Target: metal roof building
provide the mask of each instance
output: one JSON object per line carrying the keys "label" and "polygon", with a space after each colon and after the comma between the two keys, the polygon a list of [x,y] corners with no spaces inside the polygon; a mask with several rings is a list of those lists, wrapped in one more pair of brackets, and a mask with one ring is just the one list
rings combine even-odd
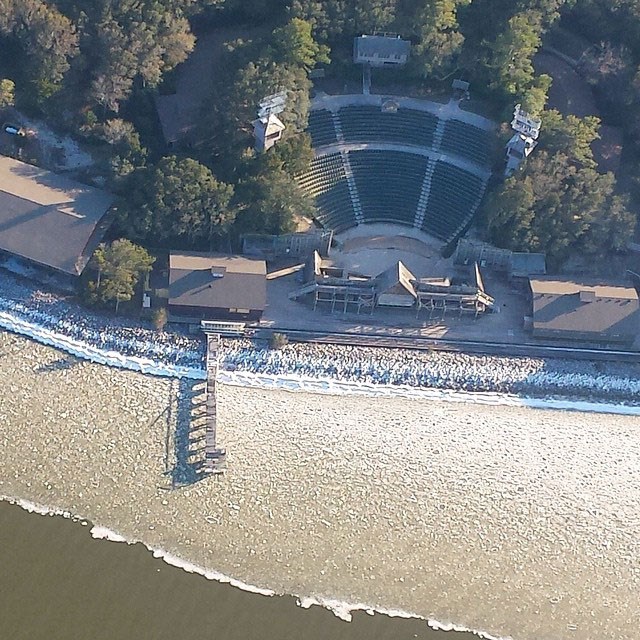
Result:
{"label": "metal roof building", "polygon": [[552,277],[530,279],[532,306],[533,335],[539,337],[582,340],[606,343],[612,342],[631,343],[636,339],[640,330],[640,317],[638,293],[632,286],[625,284],[586,281],[568,280]]}
{"label": "metal roof building", "polygon": [[113,196],[102,190],[87,186],[51,172],[7,157],[0,157],[0,250],[73,276],[79,276],[105,233],[110,221],[105,215],[113,203]]}

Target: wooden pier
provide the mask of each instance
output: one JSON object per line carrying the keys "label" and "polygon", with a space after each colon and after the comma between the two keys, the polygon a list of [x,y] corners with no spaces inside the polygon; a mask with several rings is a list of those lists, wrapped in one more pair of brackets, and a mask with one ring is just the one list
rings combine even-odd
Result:
{"label": "wooden pier", "polygon": [[220,334],[207,332],[207,345],[206,368],[207,372],[206,389],[206,420],[205,443],[205,455],[204,472],[210,474],[218,474],[223,472],[226,465],[226,450],[217,446],[217,407],[216,384],[220,346]]}

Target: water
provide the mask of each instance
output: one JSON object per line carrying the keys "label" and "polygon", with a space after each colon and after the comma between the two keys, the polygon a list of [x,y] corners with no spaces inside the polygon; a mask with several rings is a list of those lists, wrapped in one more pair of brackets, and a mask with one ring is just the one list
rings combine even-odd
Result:
{"label": "water", "polygon": [[[220,385],[219,436],[229,451],[229,468],[224,478],[172,489],[170,470],[202,442],[202,429],[184,416],[198,409],[202,383],[171,381],[83,362],[7,334],[0,335],[0,494],[68,511],[207,570],[273,591],[397,610],[521,640],[636,640],[640,583],[640,435],[638,417],[449,402],[426,398],[339,396]],[[17,507],[1,506],[0,620],[16,638],[55,637],[45,629],[61,629],[59,638],[82,637],[180,638],[222,630],[229,638],[354,637],[407,637],[428,637],[427,623],[356,614],[349,625],[318,608],[302,611],[291,597],[260,597],[168,567],[143,548],[92,540],[86,527],[63,520],[24,514]]]}
{"label": "water", "polygon": [[447,633],[430,630],[424,622],[356,612],[351,623],[345,623],[323,608],[300,609],[292,597],[265,597],[189,574],[156,559],[141,545],[130,546],[92,539],[87,528],[68,520],[31,514],[14,505],[0,502],[0,624],[2,637],[14,640],[123,640],[209,638],[219,640],[322,640],[371,640],[380,639],[469,640],[468,634]]}

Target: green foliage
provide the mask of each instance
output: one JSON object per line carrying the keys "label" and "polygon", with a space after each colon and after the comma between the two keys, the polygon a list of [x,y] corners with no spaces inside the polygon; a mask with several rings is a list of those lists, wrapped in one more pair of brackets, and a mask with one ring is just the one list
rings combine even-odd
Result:
{"label": "green foliage", "polygon": [[16,43],[22,53],[22,59],[16,67],[21,73],[21,81],[26,95],[33,103],[38,103],[49,97],[59,90],[65,74],[69,68],[70,61],[78,52],[78,36],[74,24],[54,6],[42,0],[14,0],[10,3],[5,2],[0,13],[0,36],[8,37]]}
{"label": "green foliage", "polygon": [[226,233],[234,218],[235,211],[231,203],[233,187],[217,180],[209,169],[193,159],[179,159],[174,155],[162,159],[156,166],[135,171],[129,177],[126,188],[127,196],[119,209],[119,224],[128,237],[153,242],[165,243],[178,241],[189,246],[199,244],[208,247],[215,236]]}
{"label": "green foliage", "polygon": [[110,245],[100,245],[93,255],[90,266],[97,271],[97,279],[86,282],[85,297],[90,304],[102,305],[115,303],[116,313],[120,303],[131,299],[135,292],[135,287],[142,276],[150,272],[155,259],[148,254],[146,250],[125,239],[113,241]]}
{"label": "green foliage", "polygon": [[235,227],[236,233],[258,233],[275,234],[288,233],[295,230],[296,218],[300,216],[311,217],[315,212],[315,207],[306,193],[302,191],[292,176],[283,170],[276,158],[275,162],[268,160],[257,160],[262,166],[257,174],[248,178],[238,186],[238,195],[241,209],[238,214]]}
{"label": "green foliage", "polygon": [[548,92],[552,83],[552,78],[545,74],[543,74],[534,78],[530,86],[522,94],[520,103],[524,111],[534,117],[538,117],[542,115],[548,98]]}
{"label": "green foliage", "polygon": [[565,153],[572,163],[592,168],[596,166],[590,144],[599,137],[600,119],[594,116],[587,116],[582,118],[572,115],[564,117],[556,110],[549,110],[542,113],[543,125],[540,140],[540,148],[549,150],[554,153],[559,152]]}
{"label": "green foliage", "polygon": [[12,80],[8,79],[0,79],[0,108],[4,108],[9,107],[14,105],[15,99],[15,84]]}
{"label": "green foliage", "polygon": [[459,8],[469,4],[471,0],[443,0],[439,2],[432,2],[428,0],[406,2],[405,11],[411,7],[411,12],[404,19],[405,25],[403,31],[413,36],[417,41],[412,51],[411,64],[415,71],[421,76],[427,78],[432,75],[445,75],[454,70],[464,41],[464,37],[458,28],[457,13]]}
{"label": "green foliage", "polygon": [[511,96],[522,96],[533,82],[534,77],[533,56],[541,46],[541,15],[536,12],[525,12],[514,15],[508,22],[507,29],[498,35],[494,42],[489,44],[489,56],[486,64],[493,72],[492,88],[502,90]]}
{"label": "green foliage", "polygon": [[272,36],[272,45],[275,61],[289,65],[299,66],[309,70],[319,63],[329,64],[329,47],[323,44],[319,44],[313,39],[310,22],[297,18],[293,18],[286,25],[275,30]]}
{"label": "green foliage", "polygon": [[546,253],[552,267],[562,264],[571,254],[576,252],[601,257],[624,247],[635,227],[635,217],[628,211],[626,199],[614,194],[615,180],[612,174],[599,174],[593,167],[574,164],[571,158],[563,153],[538,150],[527,162],[525,171],[508,179],[486,200],[485,209],[488,230],[492,240],[499,246],[518,251],[540,251]]}

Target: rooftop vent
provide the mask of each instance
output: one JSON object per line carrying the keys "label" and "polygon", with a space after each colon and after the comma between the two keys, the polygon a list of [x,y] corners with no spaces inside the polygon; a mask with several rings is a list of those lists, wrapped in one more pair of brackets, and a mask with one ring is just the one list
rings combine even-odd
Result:
{"label": "rooftop vent", "polygon": [[593,290],[581,290],[579,295],[580,297],[580,302],[588,303],[596,301],[596,292]]}

